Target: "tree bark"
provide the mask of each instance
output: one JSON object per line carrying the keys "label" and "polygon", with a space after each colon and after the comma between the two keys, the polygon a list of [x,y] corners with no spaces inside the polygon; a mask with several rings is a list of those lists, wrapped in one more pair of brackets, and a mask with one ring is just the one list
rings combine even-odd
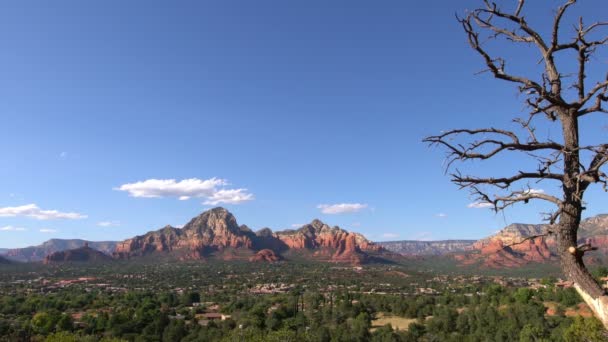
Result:
{"label": "tree bark", "polygon": [[558,245],[560,257],[561,267],[567,278],[574,283],[574,287],[582,298],[592,310],[597,318],[602,322],[604,326],[608,329],[608,297],[600,286],[586,268],[583,262],[583,254],[576,252],[574,254],[569,252],[569,248],[577,245],[576,231],[580,222],[581,221],[568,215],[564,215],[560,221],[560,230],[558,234]]}
{"label": "tree bark", "polygon": [[602,323],[608,330],[608,297],[603,289],[592,276],[584,264],[583,258],[584,252],[577,249],[577,233],[580,225],[583,208],[582,201],[582,191],[577,188],[581,185],[578,176],[580,165],[578,119],[575,112],[563,112],[561,116],[565,149],[564,154],[564,175],[563,184],[564,200],[558,228],[557,236],[561,267],[567,278],[574,283],[574,287]]}

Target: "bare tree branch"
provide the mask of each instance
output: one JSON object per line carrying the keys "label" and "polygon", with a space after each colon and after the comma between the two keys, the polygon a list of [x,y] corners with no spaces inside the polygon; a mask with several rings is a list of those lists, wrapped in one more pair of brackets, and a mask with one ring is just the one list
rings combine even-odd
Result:
{"label": "bare tree branch", "polygon": [[517,242],[512,243],[507,245],[505,245],[500,249],[502,250],[515,246],[522,244],[528,241],[534,240],[538,238],[542,238],[547,237],[553,234],[553,232],[548,232],[546,233],[529,236]]}
{"label": "bare tree branch", "polygon": [[484,178],[469,176],[463,176],[459,174],[452,174],[452,182],[456,183],[462,188],[469,187],[473,185],[482,184],[492,185],[502,189],[507,189],[515,182],[526,179],[536,179],[540,181],[544,179],[550,179],[560,181],[563,179],[563,175],[559,174],[539,172],[526,172],[520,171],[517,175],[509,177],[497,178]]}

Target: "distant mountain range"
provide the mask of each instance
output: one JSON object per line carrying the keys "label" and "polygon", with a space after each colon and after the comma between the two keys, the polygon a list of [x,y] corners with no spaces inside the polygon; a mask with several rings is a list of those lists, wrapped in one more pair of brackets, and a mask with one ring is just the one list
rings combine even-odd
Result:
{"label": "distant mountain range", "polygon": [[38,246],[33,246],[22,248],[10,249],[6,249],[0,252],[3,256],[15,261],[26,262],[36,262],[43,261],[46,256],[53,253],[83,247],[86,243],[92,248],[107,254],[110,255],[114,252],[117,242],[111,241],[94,242],[78,239],[51,239]]}
{"label": "distant mountain range", "polygon": [[[552,236],[523,241],[526,237],[542,234],[546,229],[547,225],[521,224],[517,223],[509,225],[490,237],[478,240],[410,241],[393,241],[373,243],[360,234],[329,226],[316,219],[296,230],[273,231],[267,227],[254,232],[245,225],[238,225],[235,217],[224,208],[214,208],[194,218],[182,228],[168,226],[119,242],[110,241],[96,242],[81,240],[52,239],[38,246],[0,250],[0,263],[10,261],[57,263],[75,261],[106,261],[118,259],[124,260],[154,256],[168,257],[179,260],[195,260],[208,259],[239,260],[255,262],[274,262],[299,258],[327,262],[337,262],[353,264],[360,264],[372,261],[395,261],[398,255],[411,256],[436,256],[453,258],[463,265],[476,265],[495,268],[520,266],[532,262],[556,262],[555,240]],[[599,248],[597,256],[608,256],[608,215],[599,215],[584,220],[579,231],[579,243],[589,243]]]}
{"label": "distant mountain range", "polygon": [[451,240],[429,241],[407,240],[400,241],[392,241],[378,242],[378,244],[386,249],[402,255],[415,256],[427,256],[431,255],[435,256],[439,256],[457,252],[462,252],[470,248],[477,240]]}
{"label": "distant mountain range", "polygon": [[361,234],[346,231],[338,227],[331,227],[318,220],[314,220],[298,229],[275,232],[266,227],[255,233],[245,225],[238,225],[235,217],[224,208],[213,208],[194,218],[182,228],[167,226],[157,230],[119,242],[90,242],[83,240],[49,240],[41,245],[6,251],[5,256],[13,260],[34,262],[41,261],[50,264],[65,262],[100,261],[115,259],[124,260],[147,257],[166,257],[182,260],[216,259],[261,262],[273,262],[295,258],[302,258],[325,262],[336,262],[352,264],[360,264],[372,261],[385,261],[397,255],[368,240]]}

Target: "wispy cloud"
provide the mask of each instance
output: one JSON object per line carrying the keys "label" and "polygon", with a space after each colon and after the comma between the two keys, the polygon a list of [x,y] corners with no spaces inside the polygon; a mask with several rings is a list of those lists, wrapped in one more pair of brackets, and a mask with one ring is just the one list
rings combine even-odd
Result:
{"label": "wispy cloud", "polygon": [[291,227],[294,228],[300,228],[306,224],[302,224],[296,223],[297,224],[292,224]]}
{"label": "wispy cloud", "polygon": [[115,227],[120,226],[120,221],[102,221],[97,223],[97,226],[104,227]]}
{"label": "wispy cloud", "polygon": [[216,192],[202,204],[209,205],[217,205],[222,203],[231,204],[238,204],[249,201],[253,200],[254,198],[253,194],[247,192],[247,189],[232,189],[228,190],[220,190]]}
{"label": "wispy cloud", "polygon": [[353,203],[343,203],[339,204],[321,204],[316,207],[321,210],[321,212],[325,214],[338,214],[351,213],[355,213],[367,208],[368,206],[367,204]]}
{"label": "wispy cloud", "polygon": [[64,151],[60,153],[59,156],[60,159],[67,159],[68,155],[68,154],[69,153]]}
{"label": "wispy cloud", "polygon": [[382,233],[382,238],[390,239],[394,239],[399,237],[401,235],[394,233],[384,233],[383,235]]}
{"label": "wispy cloud", "polygon": [[28,204],[23,206],[11,207],[6,207],[0,208],[0,217],[15,217],[19,216],[28,217],[40,220],[65,219],[82,219],[88,217],[79,213],[69,212],[66,213],[55,210],[43,210],[39,208],[36,204]]}
{"label": "wispy cloud", "polygon": [[493,207],[493,205],[492,203],[484,202],[473,202],[466,206],[469,208],[481,209],[482,208],[489,208]]}
{"label": "wispy cloud", "polygon": [[0,231],[25,231],[28,229],[21,227],[16,227],[9,225],[10,226],[6,226],[0,227]]}
{"label": "wispy cloud", "polygon": [[440,218],[444,218],[448,217],[448,215],[444,213],[439,213],[435,215],[436,217]]}
{"label": "wispy cloud", "polygon": [[39,230],[42,233],[54,233],[58,232],[58,231],[54,229],[43,228]]}
{"label": "wispy cloud", "polygon": [[244,202],[253,200],[254,196],[245,189],[225,189],[229,184],[225,179],[213,178],[203,180],[196,178],[191,178],[179,181],[172,179],[150,179],[133,183],[124,184],[114,190],[116,190],[128,192],[130,196],[144,198],[155,198],[174,197],[182,201],[188,200],[192,198],[205,198],[204,205],[217,205],[222,203],[233,204],[239,204]]}

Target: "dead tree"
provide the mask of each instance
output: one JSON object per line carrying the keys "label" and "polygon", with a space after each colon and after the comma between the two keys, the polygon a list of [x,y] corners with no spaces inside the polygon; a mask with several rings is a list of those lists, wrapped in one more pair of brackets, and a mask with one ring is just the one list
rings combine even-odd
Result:
{"label": "dead tree", "polygon": [[[555,210],[547,214],[550,229],[547,233],[555,235],[562,270],[598,317],[608,329],[608,296],[587,270],[583,261],[583,253],[595,249],[588,245],[577,245],[577,233],[584,208],[584,194],[591,185],[602,185],[606,191],[608,179],[602,168],[608,163],[608,144],[581,145],[579,137],[579,120],[608,111],[604,106],[608,100],[608,74],[587,74],[593,59],[608,42],[608,36],[602,34],[608,22],[585,24],[582,18],[578,18],[571,37],[563,40],[562,20],[577,0],[568,0],[555,10],[551,26],[544,35],[524,18],[525,0],[513,1],[513,10],[503,10],[495,3],[484,0],[482,6],[458,18],[472,48],[484,60],[486,69],[493,77],[516,85],[528,109],[524,117],[513,120],[514,130],[493,128],[449,130],[439,135],[424,138],[425,142],[445,148],[448,154],[448,166],[454,183],[471,191],[479,202],[497,212],[516,204],[539,200],[555,205]],[[519,153],[522,157],[522,169],[510,175],[498,177],[483,177],[465,174],[453,169],[454,163],[474,160],[483,161],[509,153]],[[503,40],[512,48],[533,47],[539,56],[538,60],[530,60],[531,67],[539,66],[538,76],[528,77],[507,70],[507,59],[493,54],[489,42]],[[560,194],[554,195],[531,188],[530,183],[555,182]],[[555,125],[561,133],[558,137],[541,137],[536,128],[540,125]],[[564,59],[570,62],[573,74],[562,71]]]}

